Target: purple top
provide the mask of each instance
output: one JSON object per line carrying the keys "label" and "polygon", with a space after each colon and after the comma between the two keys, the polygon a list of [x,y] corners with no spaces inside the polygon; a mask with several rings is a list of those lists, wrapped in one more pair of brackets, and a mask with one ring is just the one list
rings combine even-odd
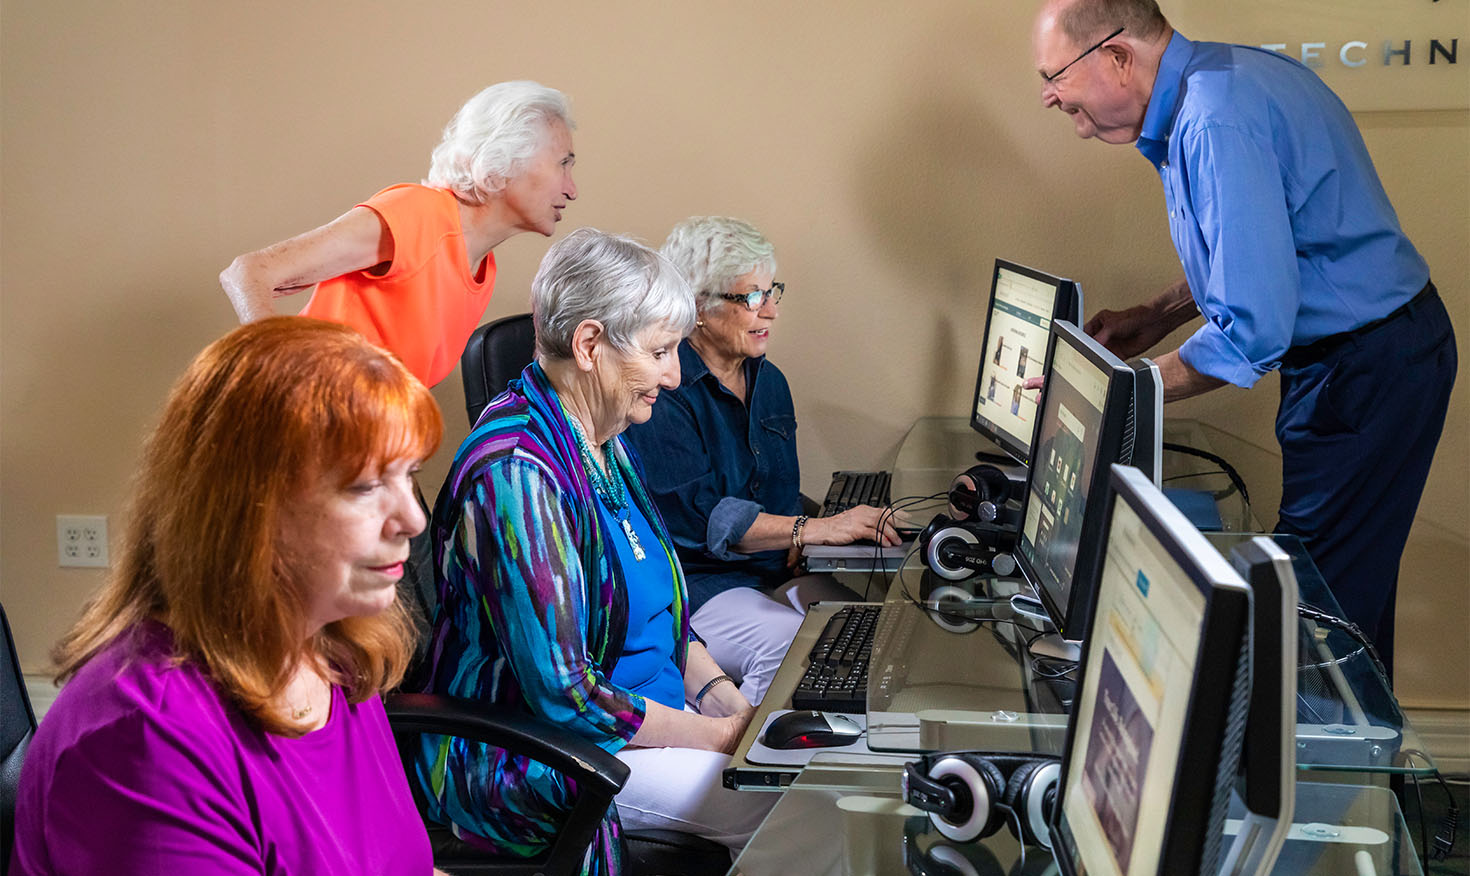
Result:
{"label": "purple top", "polygon": [[195,663],[172,664],[172,634],[152,622],[104,648],[62,689],[29,747],[20,781],[12,874],[96,873],[135,874],[430,874],[432,853],[378,697],[350,706],[340,688],[333,688],[330,718],[324,727],[295,740],[253,729]]}

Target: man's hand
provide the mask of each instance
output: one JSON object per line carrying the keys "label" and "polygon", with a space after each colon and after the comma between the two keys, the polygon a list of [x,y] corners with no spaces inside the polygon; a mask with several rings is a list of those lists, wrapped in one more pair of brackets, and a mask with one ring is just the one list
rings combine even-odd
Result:
{"label": "man's hand", "polygon": [[1105,309],[1096,313],[1084,326],[1084,331],[1116,355],[1125,360],[1138,356],[1159,342],[1173,328],[1157,318],[1151,305],[1138,305],[1121,311]]}

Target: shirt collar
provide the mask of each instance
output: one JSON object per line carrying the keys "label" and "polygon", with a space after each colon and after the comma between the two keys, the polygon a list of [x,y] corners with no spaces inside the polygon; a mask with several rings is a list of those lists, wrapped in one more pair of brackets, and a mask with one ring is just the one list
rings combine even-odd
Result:
{"label": "shirt collar", "polygon": [[1158,168],[1167,157],[1169,134],[1172,128],[1182,90],[1184,72],[1194,53],[1195,44],[1175,31],[1161,57],[1151,96],[1136,145],[1138,150]]}
{"label": "shirt collar", "polygon": [[[686,337],[679,345],[681,376],[681,386],[692,386],[707,376],[718,385],[718,379],[714,377],[706,364]],[[754,359],[747,359],[744,364],[747,371],[747,379],[753,380],[758,374],[761,366],[766,357],[762,356]]]}

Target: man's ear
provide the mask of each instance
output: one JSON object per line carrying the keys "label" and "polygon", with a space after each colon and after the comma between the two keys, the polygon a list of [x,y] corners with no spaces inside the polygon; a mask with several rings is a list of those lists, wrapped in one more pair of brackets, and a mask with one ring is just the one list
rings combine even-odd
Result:
{"label": "man's ear", "polygon": [[1109,45],[1100,50],[1104,55],[1109,68],[1124,86],[1129,84],[1136,68],[1136,55],[1132,46],[1127,41],[1121,41]]}
{"label": "man's ear", "polygon": [[606,334],[603,324],[599,321],[591,319],[581,321],[574,331],[571,341],[572,357],[578,369],[589,373],[593,368],[601,351],[601,342]]}

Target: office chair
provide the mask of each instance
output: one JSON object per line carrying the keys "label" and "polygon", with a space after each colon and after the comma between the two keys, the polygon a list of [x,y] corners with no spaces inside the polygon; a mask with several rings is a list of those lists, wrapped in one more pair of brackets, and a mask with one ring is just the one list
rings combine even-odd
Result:
{"label": "office chair", "polygon": [[454,736],[517,751],[561,772],[578,787],[578,798],[552,848],[535,858],[499,857],[459,840],[447,828],[426,821],[436,867],[456,874],[493,874],[497,876],[554,876],[579,872],[587,849],[609,804],[626,779],[630,769],[621,760],[572,733],[517,714],[489,714],[482,703],[437,694],[389,694],[384,703],[418,806],[424,809],[420,788],[412,778],[413,752],[420,734],[428,733]]}
{"label": "office chair", "polygon": [[534,358],[534,328],[531,314],[518,314],[498,319],[480,326],[473,332],[461,357],[461,369],[466,400],[466,408],[471,426],[477,423],[481,413],[491,400],[505,390],[509,381],[519,376],[521,372]]}
{"label": "office chair", "polygon": [[[602,817],[627,778],[630,769],[620,759],[572,733],[529,716],[503,712],[492,715],[484,703],[436,694],[394,693],[384,699],[389,719],[417,806],[422,814],[427,810],[413,772],[415,736],[425,733],[455,736],[504,748],[527,756],[564,774],[579,786],[580,794],[553,848],[533,859],[498,856],[457,839],[448,828],[425,819],[437,868],[457,874],[496,874],[500,876],[576,873]],[[626,870],[632,876],[724,876],[732,862],[727,848],[713,841],[672,830],[623,831]],[[433,618],[433,597],[421,590],[400,590],[400,595],[416,599],[425,617]],[[427,681],[425,667],[415,667],[408,676]]]}
{"label": "office chair", "polygon": [[38,725],[28,697],[13,642],[11,631],[2,605],[0,605],[0,624],[4,637],[4,646],[0,653],[5,663],[0,669],[0,876],[8,870],[10,853],[13,846],[14,816],[22,765],[27,747]]}

